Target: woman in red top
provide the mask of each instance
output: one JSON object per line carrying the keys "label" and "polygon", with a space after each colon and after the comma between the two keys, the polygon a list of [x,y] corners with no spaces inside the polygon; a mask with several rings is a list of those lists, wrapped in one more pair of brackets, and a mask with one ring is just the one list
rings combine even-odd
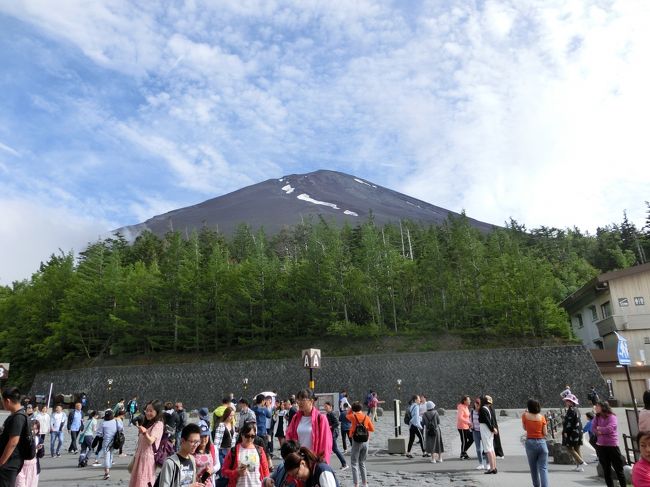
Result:
{"label": "woman in red top", "polygon": [[463,460],[470,458],[466,451],[474,442],[471,430],[472,423],[470,419],[469,405],[471,404],[471,400],[470,396],[466,395],[461,398],[461,400],[457,406],[457,428],[460,436],[461,446],[460,459]]}
{"label": "woman in red top", "polygon": [[228,487],[236,487],[237,485],[249,487],[261,487],[263,479],[269,476],[269,469],[265,452],[254,444],[254,440],[256,436],[256,423],[245,423],[240,432],[237,445],[229,451],[225,459],[222,469],[222,475],[228,479]]}
{"label": "woman in red top", "polygon": [[546,418],[540,413],[541,409],[540,403],[534,399],[529,399],[527,405],[527,409],[522,415],[522,425],[527,434],[527,438],[525,446],[527,456],[533,484],[534,487],[548,487],[548,450],[546,442],[547,426]]}

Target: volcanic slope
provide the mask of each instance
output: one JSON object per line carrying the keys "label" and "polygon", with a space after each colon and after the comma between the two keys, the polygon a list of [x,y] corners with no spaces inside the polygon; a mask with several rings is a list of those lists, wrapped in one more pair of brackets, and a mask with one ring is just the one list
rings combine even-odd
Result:
{"label": "volcanic slope", "polygon": [[[282,229],[299,223],[311,215],[321,215],[326,221],[333,220],[340,224],[347,222],[353,226],[364,223],[371,212],[377,224],[397,223],[401,220],[410,220],[426,224],[440,225],[449,215],[459,215],[452,211],[427,203],[360,178],[336,171],[320,170],[305,174],[293,174],[277,179],[270,179],[200,203],[150,218],[144,222],[115,230],[131,240],[146,229],[160,236],[171,230],[186,234],[206,226],[230,236],[239,224],[246,223],[256,230],[262,227],[268,235],[276,234]],[[482,231],[494,229],[493,225],[469,218],[470,224]]]}

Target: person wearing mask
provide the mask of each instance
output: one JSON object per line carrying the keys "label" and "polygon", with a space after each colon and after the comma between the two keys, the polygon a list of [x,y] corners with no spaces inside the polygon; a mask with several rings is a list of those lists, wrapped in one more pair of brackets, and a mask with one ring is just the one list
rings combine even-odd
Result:
{"label": "person wearing mask", "polygon": [[155,479],[156,466],[154,454],[154,449],[158,449],[164,432],[164,420],[163,405],[161,401],[156,400],[148,403],[145,408],[144,413],[144,420],[142,424],[138,426],[138,439],[135,454],[129,469],[131,475],[129,483],[129,487],[148,487],[148,484],[154,485]]}
{"label": "person wearing mask", "polygon": [[339,460],[341,464],[341,470],[346,470],[348,468],[345,458],[339,450],[338,448],[337,441],[339,433],[339,421],[338,416],[334,413],[332,404],[329,402],[325,402],[324,406],[325,414],[329,424],[332,437],[332,450]]}
{"label": "person wearing mask", "polygon": [[[427,456],[425,452],[422,434],[422,426],[420,412],[420,399],[418,395],[413,395],[409,403],[408,411],[409,425],[409,438],[406,456],[408,458],[413,458],[411,451],[415,438],[417,438],[421,446],[423,458]],[[426,405],[425,407],[425,413],[426,411]]]}
{"label": "person wearing mask", "polygon": [[196,424],[190,423],[181,430],[180,445],[178,452],[171,455],[164,461],[158,481],[160,487],[203,487],[203,483],[197,481],[197,469],[194,457],[195,450],[200,443],[200,427]]}
{"label": "person wearing mask", "polygon": [[618,444],[618,431],[617,418],[607,401],[601,401],[595,405],[596,416],[592,423],[592,431],[596,434],[598,450],[598,460],[602,467],[607,487],[613,487],[614,483],[611,475],[612,467],[619,482],[620,487],[626,487],[626,479],[624,473],[622,456]]}
{"label": "person wearing mask", "polygon": [[269,469],[265,453],[263,449],[254,443],[256,436],[256,424],[252,422],[248,422],[243,425],[238,438],[236,446],[229,451],[224,461],[222,468],[222,475],[227,478],[229,487],[245,486],[249,487],[253,486],[257,487],[262,485],[262,481],[269,476]]}
{"label": "person wearing mask", "polygon": [[21,395],[19,390],[14,387],[6,388],[2,393],[2,401],[4,409],[10,413],[4,422],[2,433],[0,433],[0,487],[14,487],[16,482],[17,475],[23,466],[24,461],[19,446],[19,442],[26,428],[30,427],[24,409],[21,404]]}
{"label": "person wearing mask", "polygon": [[287,456],[284,463],[288,475],[300,481],[306,486],[334,487],[338,487],[338,482],[334,473],[330,466],[320,457],[316,456],[312,451],[305,447],[301,447],[298,453],[292,453]]}
{"label": "person wearing mask", "polygon": [[545,416],[541,414],[541,406],[538,400],[533,399],[529,399],[527,403],[527,409],[522,415],[522,424],[523,428],[526,432],[526,438],[525,449],[528,461],[533,484],[533,487],[548,487],[548,448],[546,443],[547,423]]}
{"label": "person wearing mask", "polygon": [[64,441],[64,432],[67,422],[67,416],[63,413],[61,405],[56,405],[55,410],[51,417],[50,434],[51,457],[60,457],[60,451]]}
{"label": "person wearing mask", "polygon": [[496,456],[494,448],[494,436],[498,431],[495,425],[493,414],[490,407],[492,403],[492,396],[486,395],[481,398],[481,407],[479,411],[479,419],[482,445],[483,451],[487,457],[489,468],[483,473],[488,474],[497,474],[496,460]]}
{"label": "person wearing mask", "polygon": [[587,465],[584,461],[580,453],[580,448],[583,442],[583,431],[580,414],[578,407],[578,399],[572,394],[567,394],[564,398],[566,409],[563,425],[562,440],[562,444],[567,447],[568,451],[572,456],[576,464],[575,471],[584,471],[584,466]]}
{"label": "person wearing mask", "polygon": [[487,466],[487,459],[483,452],[481,440],[479,413],[481,406],[481,397],[476,397],[473,403],[473,407],[470,413],[470,419],[472,423],[472,434],[477,455],[477,459],[479,463],[476,469],[481,470],[485,470]]}
{"label": "person wearing mask", "polygon": [[471,397],[465,394],[461,399],[457,406],[457,427],[460,437],[461,443],[460,459],[465,460],[470,458],[467,453],[467,451],[473,443],[473,437],[471,430],[472,425],[470,419],[470,414],[469,407],[471,403]]}
{"label": "person wearing mask", "polygon": [[319,411],[314,405],[316,399],[311,390],[306,389],[298,392],[296,396],[298,404],[299,410],[293,417],[287,431],[286,438],[291,440],[298,441],[302,447],[310,448],[317,456],[322,458],[329,464],[332,451],[332,437],[328,421]]}

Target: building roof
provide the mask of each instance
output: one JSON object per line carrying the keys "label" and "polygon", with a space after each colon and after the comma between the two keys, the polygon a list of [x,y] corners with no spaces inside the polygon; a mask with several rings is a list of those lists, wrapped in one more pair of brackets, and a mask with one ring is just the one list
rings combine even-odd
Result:
{"label": "building roof", "polygon": [[560,304],[563,308],[567,309],[577,302],[587,294],[592,292],[596,293],[608,289],[610,281],[645,272],[650,272],[650,263],[646,263],[624,269],[606,272],[592,279],[580,288],[563,300]]}

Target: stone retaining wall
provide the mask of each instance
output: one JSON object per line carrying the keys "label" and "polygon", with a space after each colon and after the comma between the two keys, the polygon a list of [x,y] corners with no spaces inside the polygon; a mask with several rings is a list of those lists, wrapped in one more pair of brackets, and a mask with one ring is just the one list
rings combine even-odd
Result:
{"label": "stone retaining wall", "polygon": [[[527,399],[532,396],[539,398],[545,407],[560,406],[559,394],[568,383],[582,403],[587,403],[586,397],[591,385],[595,385],[604,397],[607,387],[589,351],[582,346],[564,346],[514,349],[497,349],[374,355],[351,357],[322,357],[322,368],[314,371],[317,392],[349,391],[351,398],[362,400],[369,389],[376,390],[386,409],[392,409],[392,400],[398,396],[397,379],[402,379],[400,399],[407,401],[413,393],[424,393],[440,407],[453,408],[463,394],[491,394],[497,408],[524,408]],[[275,390],[283,397],[308,385],[308,370],[302,368],[299,352],[296,358],[291,360],[248,361],[136,366],[97,367],[44,373],[36,376],[31,390],[31,394],[46,394],[52,381],[55,393],[87,392],[92,407],[99,407],[137,394],[141,401],[156,398],[167,400],[182,400],[188,408],[218,405],[224,393],[232,392],[238,397],[244,395],[243,377],[249,380],[246,396],[250,398],[260,391]],[[114,379],[109,397],[107,384],[108,378]]]}

